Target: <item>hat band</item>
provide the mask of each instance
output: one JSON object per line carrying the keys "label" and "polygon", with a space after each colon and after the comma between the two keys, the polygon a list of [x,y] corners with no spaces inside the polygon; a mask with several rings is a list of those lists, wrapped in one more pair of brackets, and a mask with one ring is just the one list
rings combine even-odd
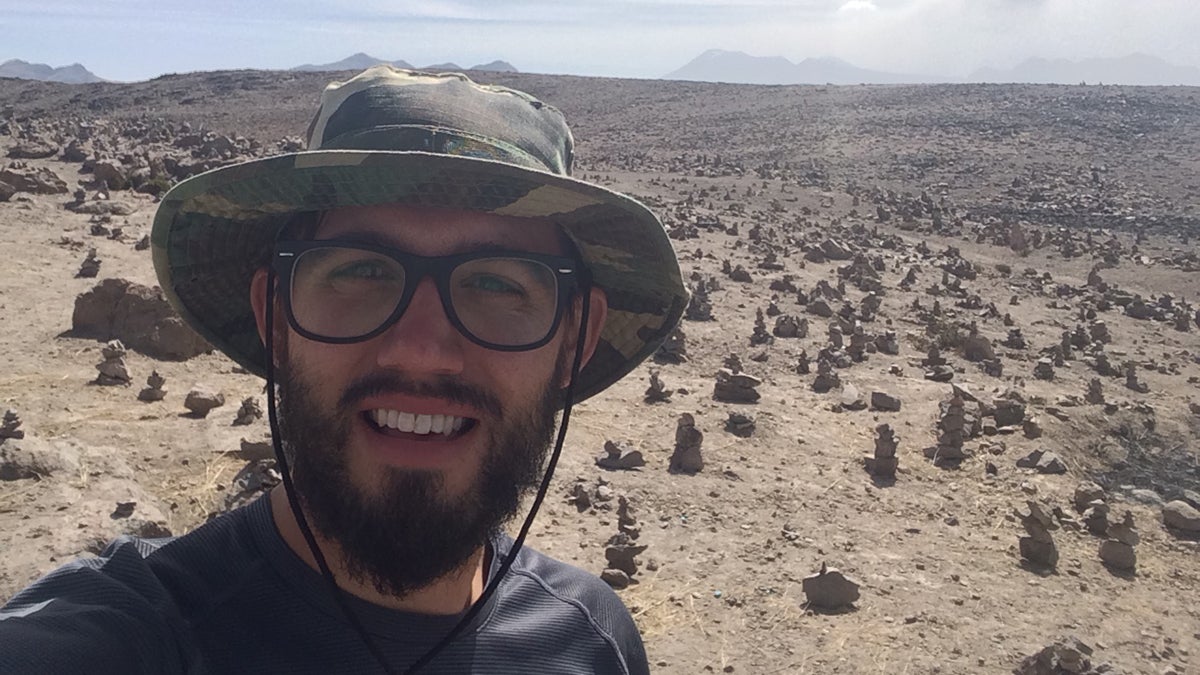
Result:
{"label": "hat band", "polygon": [[421,152],[488,159],[524,167],[530,169],[554,173],[546,163],[514,145],[500,140],[450,128],[419,125],[385,125],[362,130],[349,131],[329,140],[313,150],[365,150],[409,152]]}

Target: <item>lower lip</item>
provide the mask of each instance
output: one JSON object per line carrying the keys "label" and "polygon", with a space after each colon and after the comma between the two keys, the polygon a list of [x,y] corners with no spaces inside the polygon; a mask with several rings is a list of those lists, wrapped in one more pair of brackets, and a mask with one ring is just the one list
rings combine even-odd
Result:
{"label": "lower lip", "polygon": [[448,437],[440,433],[423,435],[408,434],[404,436],[394,436],[383,432],[371,422],[361,415],[358,422],[365,431],[364,435],[369,454],[388,465],[411,469],[435,469],[444,468],[461,460],[468,441],[475,431],[475,426],[465,432]]}

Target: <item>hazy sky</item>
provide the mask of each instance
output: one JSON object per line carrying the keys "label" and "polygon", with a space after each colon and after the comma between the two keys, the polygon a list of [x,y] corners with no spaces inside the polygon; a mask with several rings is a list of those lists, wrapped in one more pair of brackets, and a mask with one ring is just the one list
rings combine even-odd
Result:
{"label": "hazy sky", "polygon": [[1144,52],[1180,65],[1200,66],[1200,0],[535,0],[524,2],[489,0],[0,0],[0,61],[13,58],[59,66],[77,61],[107,80],[140,80],[168,72],[238,68],[281,68],[334,61],[360,51],[385,59],[403,59],[419,66],[448,61],[467,66],[500,58],[524,71],[657,78],[713,47],[763,56],[782,56],[797,61],[809,56],[837,56],[862,67],[906,73],[963,76],[981,66],[1009,67],[1030,56],[1076,59]]}

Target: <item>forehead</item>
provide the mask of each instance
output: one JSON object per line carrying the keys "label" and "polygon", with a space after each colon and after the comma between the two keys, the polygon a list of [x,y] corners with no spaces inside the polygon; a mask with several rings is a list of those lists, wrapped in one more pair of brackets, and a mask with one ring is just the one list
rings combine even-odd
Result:
{"label": "forehead", "polygon": [[323,215],[315,233],[315,239],[356,238],[369,239],[416,254],[429,256],[444,255],[484,247],[499,247],[507,249],[550,254],[564,254],[561,235],[557,226],[545,219],[520,218],[473,211],[397,205],[381,205],[364,207],[349,207],[330,210]]}

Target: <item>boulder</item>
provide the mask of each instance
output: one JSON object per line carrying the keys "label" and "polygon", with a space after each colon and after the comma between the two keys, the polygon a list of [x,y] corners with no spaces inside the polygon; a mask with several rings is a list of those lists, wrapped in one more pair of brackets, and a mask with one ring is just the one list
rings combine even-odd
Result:
{"label": "boulder", "polygon": [[1164,526],[1190,534],[1200,534],[1200,511],[1183,500],[1174,500],[1164,505],[1162,511]]}
{"label": "boulder", "polygon": [[59,472],[77,472],[79,465],[79,456],[77,450],[68,445],[53,444],[42,439],[30,436],[21,439],[9,438],[0,443],[0,480],[8,481],[32,478],[44,478]]}
{"label": "boulder", "polygon": [[0,181],[8,184],[16,191],[40,194],[62,194],[68,192],[67,184],[52,171],[44,168],[36,169],[29,168],[20,163],[14,163],[3,169],[0,169]]}
{"label": "boulder", "polygon": [[966,338],[963,343],[963,348],[964,358],[972,362],[990,361],[995,360],[996,356],[990,341],[986,337],[976,334]]}
{"label": "boulder", "polygon": [[113,190],[121,190],[125,189],[129,186],[129,182],[125,167],[119,161],[113,160],[100,160],[94,163],[93,169],[96,180],[105,182],[109,188]]}
{"label": "boulder", "polygon": [[182,321],[167,301],[159,288],[140,285],[121,278],[111,278],[103,280],[90,291],[81,294],[76,298],[72,321],[72,331],[77,336],[102,340],[119,339],[129,348],[155,358],[185,360],[211,350],[211,346]]}
{"label": "boulder", "polygon": [[31,140],[19,142],[10,148],[7,154],[8,158],[21,159],[43,159],[55,156],[59,150],[57,146],[41,140]]}

